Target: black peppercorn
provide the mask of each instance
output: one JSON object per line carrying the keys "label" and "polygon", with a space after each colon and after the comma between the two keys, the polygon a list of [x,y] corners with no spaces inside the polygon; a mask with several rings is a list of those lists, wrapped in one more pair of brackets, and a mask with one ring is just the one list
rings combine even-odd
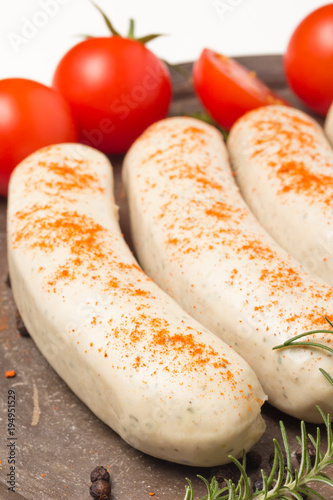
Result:
{"label": "black peppercorn", "polygon": [[110,475],[108,471],[102,466],[96,466],[91,473],[90,480],[91,478],[91,482],[95,482],[99,480],[103,480],[109,482],[110,482]]}
{"label": "black peppercorn", "polygon": [[92,483],[90,487],[90,495],[96,500],[110,500],[111,488],[110,482],[100,479],[98,479],[98,480]]}
{"label": "black peppercorn", "polygon": [[110,500],[111,491],[110,476],[109,472],[102,466],[97,466],[92,470],[90,477],[92,483],[90,487],[90,495],[96,500]]}
{"label": "black peppercorn", "polygon": [[210,474],[210,482],[213,476],[214,477],[215,477],[218,483],[220,488],[222,488],[226,486],[225,478],[226,479],[231,479],[234,484],[237,484],[240,478],[240,472],[238,468],[233,464],[227,464],[227,465],[220,467],[215,467],[211,469]]}

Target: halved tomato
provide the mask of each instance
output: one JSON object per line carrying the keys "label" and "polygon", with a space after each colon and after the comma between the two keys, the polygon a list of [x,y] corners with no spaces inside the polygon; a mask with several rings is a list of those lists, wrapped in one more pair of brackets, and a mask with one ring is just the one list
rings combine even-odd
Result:
{"label": "halved tomato", "polygon": [[269,104],[289,104],[287,101],[281,98],[273,92],[256,76],[255,72],[250,71],[236,61],[223,55],[217,53],[209,49],[204,49],[193,68],[194,87],[203,105],[218,124],[227,129],[231,128],[234,122],[249,110]]}

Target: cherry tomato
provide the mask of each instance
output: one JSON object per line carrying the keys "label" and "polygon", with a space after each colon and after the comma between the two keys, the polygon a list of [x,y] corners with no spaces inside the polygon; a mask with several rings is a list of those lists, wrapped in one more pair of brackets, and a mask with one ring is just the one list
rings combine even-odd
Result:
{"label": "cherry tomato", "polygon": [[257,78],[255,73],[250,71],[236,61],[225,56],[208,49],[204,49],[201,54],[193,69],[194,87],[203,105],[219,125],[227,129],[231,127],[235,121],[248,111],[261,106],[271,104],[289,104],[279,97],[270,90],[262,81]]}
{"label": "cherry tomato", "polygon": [[166,65],[141,43],[133,39],[112,36],[103,38],[90,38],[73,47],[61,60],[56,70],[53,81],[54,88],[60,91],[70,105],[79,128],[81,142],[97,148],[106,153],[124,153],[136,138],[151,124],[167,115],[171,99],[171,79]]}
{"label": "cherry tomato", "polygon": [[17,78],[0,80],[0,195],[6,196],[10,174],[16,165],[27,156],[42,147],[61,142],[75,142],[77,138],[77,133],[70,108],[61,95],[52,89],[35,81]]}
{"label": "cherry tomato", "polygon": [[294,32],[289,42],[285,56],[284,61],[286,76],[289,84],[298,97],[314,111],[322,115],[326,114],[330,105],[333,100],[333,2],[316,10],[307,16],[299,25]]}

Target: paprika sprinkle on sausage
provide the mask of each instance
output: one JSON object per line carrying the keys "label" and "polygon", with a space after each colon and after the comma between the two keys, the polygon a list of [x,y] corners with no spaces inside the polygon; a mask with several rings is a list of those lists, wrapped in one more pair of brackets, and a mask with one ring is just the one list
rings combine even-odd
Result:
{"label": "paprika sprinkle on sausage", "polygon": [[[8,218],[9,264],[14,296],[23,319],[34,341],[57,372],[96,415],[109,425],[130,444],[144,452],[164,459],[186,464],[207,466],[228,461],[231,450],[238,456],[258,440],[265,427],[259,411],[266,397],[253,370],[236,352],[193,319],[147,277],[137,263],[123,239],[118,223],[118,210],[114,203],[112,171],[107,158],[93,149],[78,145],[59,145],[38,151],[19,165],[13,174],[10,189]],[[99,486],[94,483],[97,495]]]}
{"label": "paprika sprinkle on sausage", "polygon": [[[271,404],[296,417],[316,421],[321,421],[315,405],[320,401],[327,411],[333,411],[333,400],[329,396],[331,388],[318,369],[325,365],[329,373],[332,368],[332,359],[321,351],[310,349],[281,351],[273,351],[274,346],[304,331],[326,328],[325,314],[331,315],[333,289],[305,273],[304,269],[275,243],[253,216],[241,196],[232,175],[223,139],[215,128],[192,118],[174,117],[152,125],[134,144],[126,155],[123,172],[130,208],[132,235],[139,261],[147,273],[190,314],[241,354],[255,370],[269,397]],[[307,338],[308,342],[315,341],[332,344],[332,335],[322,333]],[[293,126],[296,131],[303,122],[295,118]],[[301,137],[305,144],[312,142],[305,135]],[[265,144],[261,142],[258,148],[264,152]],[[252,147],[245,152],[253,154],[256,150]],[[258,136],[254,132],[250,139],[256,141]],[[238,151],[245,151],[241,143]]]}

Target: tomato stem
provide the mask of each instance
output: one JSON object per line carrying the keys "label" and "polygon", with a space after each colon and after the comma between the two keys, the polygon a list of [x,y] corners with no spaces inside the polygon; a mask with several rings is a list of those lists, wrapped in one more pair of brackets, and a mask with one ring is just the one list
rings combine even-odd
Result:
{"label": "tomato stem", "polygon": [[161,36],[167,36],[163,34],[150,34],[152,35],[147,35],[142,37],[136,38],[136,41],[141,42],[139,43],[145,44],[154,39]]}
{"label": "tomato stem", "polygon": [[134,19],[131,18],[130,21],[129,29],[127,37],[131,39],[132,39],[136,38],[134,36],[135,23]]}
{"label": "tomato stem", "polygon": [[107,16],[99,6],[92,0],[91,1],[91,2],[94,6],[101,14],[102,15],[105,22],[112,35],[117,36],[121,36],[119,32],[116,30]]}
{"label": "tomato stem", "polygon": [[[128,34],[127,38],[135,40],[143,44],[144,45],[150,41],[156,38],[162,36],[166,36],[162,34],[152,34],[136,38],[135,38],[134,34],[135,26],[135,21],[131,17],[130,21]],[[95,8],[99,11],[103,18],[105,23],[111,34],[111,36],[116,36],[123,37],[115,28],[108,17],[100,7],[92,0],[91,2]]]}

